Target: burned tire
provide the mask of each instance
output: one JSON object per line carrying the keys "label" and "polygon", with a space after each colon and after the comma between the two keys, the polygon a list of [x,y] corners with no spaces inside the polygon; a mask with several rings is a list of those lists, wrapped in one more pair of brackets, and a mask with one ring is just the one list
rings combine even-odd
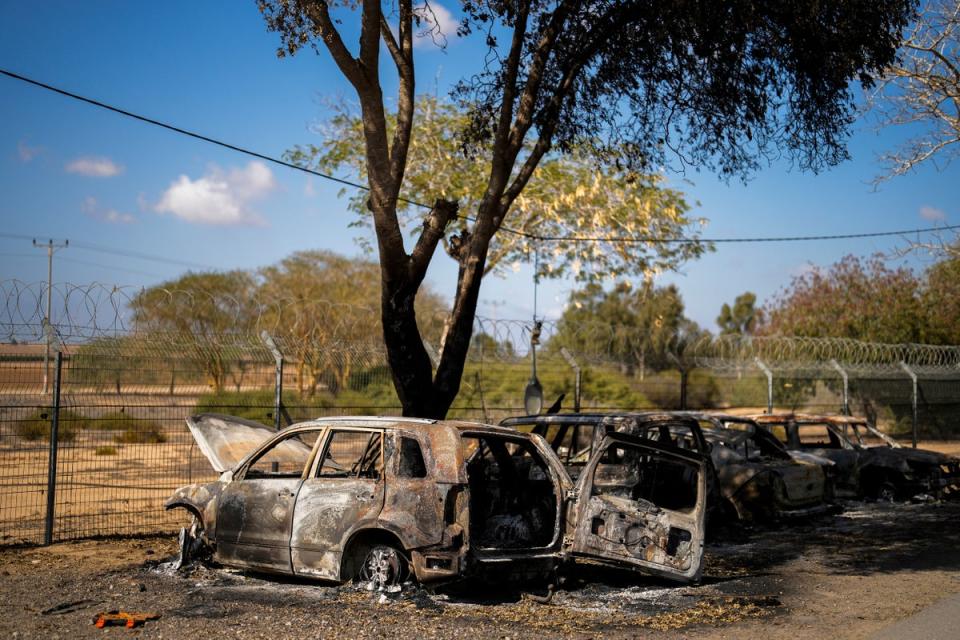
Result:
{"label": "burned tire", "polygon": [[874,489],[874,499],[880,502],[895,502],[898,496],[898,491],[896,485],[892,482],[888,480],[881,483]]}
{"label": "burned tire", "polygon": [[888,476],[874,477],[868,478],[863,493],[869,500],[880,502],[893,502],[899,499],[901,493],[895,480]]}
{"label": "burned tire", "polygon": [[374,591],[389,590],[393,587],[399,587],[406,578],[408,573],[407,561],[399,550],[388,544],[375,544],[368,547],[361,560],[355,577],[357,581],[366,584],[367,588]]}
{"label": "burned tire", "polygon": [[180,529],[179,537],[179,554],[174,567],[178,570],[198,562],[202,564],[209,562],[212,552],[206,541],[202,522],[194,513],[191,526]]}

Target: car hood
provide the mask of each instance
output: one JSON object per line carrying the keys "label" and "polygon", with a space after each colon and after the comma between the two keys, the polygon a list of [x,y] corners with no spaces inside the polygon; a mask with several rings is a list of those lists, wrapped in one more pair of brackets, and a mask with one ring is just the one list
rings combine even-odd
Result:
{"label": "car hood", "polygon": [[208,459],[215,471],[219,473],[232,469],[249,453],[277,432],[273,429],[257,422],[237,417],[211,413],[191,416],[185,420],[200,450]]}

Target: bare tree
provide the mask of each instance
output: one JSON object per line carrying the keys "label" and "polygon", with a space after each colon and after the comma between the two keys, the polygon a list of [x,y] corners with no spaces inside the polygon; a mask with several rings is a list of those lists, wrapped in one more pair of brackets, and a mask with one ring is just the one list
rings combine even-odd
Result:
{"label": "bare tree", "polygon": [[901,46],[898,60],[887,69],[884,77],[871,97],[870,104],[879,115],[881,127],[894,126],[916,126],[921,130],[897,148],[881,155],[885,171],[874,180],[877,184],[893,177],[905,174],[920,164],[928,161],[942,169],[960,154],[960,2],[953,0],[930,0],[923,8]]}
{"label": "bare tree", "polygon": [[[488,148],[492,159],[484,193],[470,215],[473,224],[449,240],[449,253],[459,264],[459,276],[442,352],[435,374],[418,329],[414,300],[449,223],[461,214],[457,203],[437,198],[425,216],[415,245],[407,252],[397,210],[407,166],[415,112],[414,31],[424,23],[437,25],[429,4],[403,0],[257,0],[268,26],[281,35],[280,55],[292,55],[305,46],[326,50],[358,95],[364,130],[369,199],[381,270],[381,321],[394,384],[406,415],[443,417],[458,394],[487,256],[493,236],[508,227],[509,212],[547,154],[585,148],[596,160],[641,171],[674,160],[677,165],[714,168],[726,175],[743,175],[783,152],[804,168],[817,169],[846,159],[845,133],[853,117],[852,79],[872,87],[872,76],[890,64],[914,4],[912,0],[769,0],[680,0],[669,2],[590,0],[461,0],[459,35],[481,38],[488,48],[481,70],[460,82],[455,94],[472,112],[463,140],[467,152]],[[380,48],[385,47],[397,84],[395,126],[388,126]],[[349,47],[341,26],[347,20],[359,20],[358,45]]]}

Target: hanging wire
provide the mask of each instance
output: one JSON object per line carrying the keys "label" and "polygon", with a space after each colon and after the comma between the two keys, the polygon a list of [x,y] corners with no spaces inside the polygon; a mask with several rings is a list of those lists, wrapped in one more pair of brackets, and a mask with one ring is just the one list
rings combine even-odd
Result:
{"label": "hanging wire", "polygon": [[539,246],[535,241],[534,243],[535,265],[533,277],[534,288],[533,305],[533,319],[535,325],[537,321],[538,299],[539,273]]}

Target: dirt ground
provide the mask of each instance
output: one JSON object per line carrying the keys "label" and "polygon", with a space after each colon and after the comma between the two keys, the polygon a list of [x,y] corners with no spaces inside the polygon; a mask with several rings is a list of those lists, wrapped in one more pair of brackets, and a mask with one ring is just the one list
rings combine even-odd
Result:
{"label": "dirt ground", "polygon": [[[218,568],[195,568],[186,572],[174,571],[170,562],[176,546],[172,537],[100,540],[0,551],[0,594],[6,609],[0,620],[0,636],[23,638],[131,637],[156,638],[420,638],[626,637],[777,638],[864,637],[960,590],[960,503],[886,504],[849,503],[842,513],[788,526],[727,530],[708,546],[706,575],[700,585],[682,586],[584,566],[558,590],[548,605],[540,602],[543,592],[527,594],[502,587],[463,591],[427,590],[408,585],[398,594],[371,593],[359,587],[320,585]],[[134,631],[118,628],[99,630],[91,625],[95,613],[112,609],[156,612],[162,617]]]}

